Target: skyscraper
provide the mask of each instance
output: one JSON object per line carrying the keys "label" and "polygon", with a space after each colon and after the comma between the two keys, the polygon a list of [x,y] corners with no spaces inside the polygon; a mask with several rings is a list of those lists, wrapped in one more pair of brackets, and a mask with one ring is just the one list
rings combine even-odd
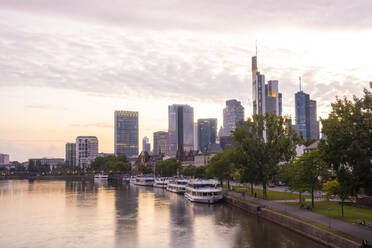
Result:
{"label": "skyscraper", "polygon": [[156,132],[154,132],[153,136],[153,146],[154,144],[153,150],[153,154],[156,155],[161,154],[168,155],[168,132],[160,131]]}
{"label": "skyscraper", "polygon": [[197,137],[198,137],[198,124],[196,121],[194,124],[194,131],[193,129],[194,135],[193,133],[194,137],[194,141],[193,150],[195,150],[195,151],[199,149],[199,141]]}
{"label": "skyscraper", "polygon": [[237,126],[238,122],[244,121],[244,108],[241,104],[241,102],[234,99],[230,100],[226,100],[226,106],[223,110],[223,136],[230,136],[232,131],[234,131]]}
{"label": "skyscraper", "polygon": [[89,167],[91,163],[98,155],[98,141],[97,137],[93,136],[78,136],[76,139],[76,166],[80,166],[79,167],[84,169]]}
{"label": "skyscraper", "polygon": [[213,118],[208,118],[210,119],[198,119],[198,136],[199,150],[203,153],[207,153],[210,144],[214,144],[216,143],[217,129],[217,119]]}
{"label": "skyscraper", "polygon": [[317,121],[317,104],[315,100],[310,100],[309,105],[309,123],[310,127],[309,128],[310,132],[309,137],[313,139],[319,139],[319,121]]}
{"label": "skyscraper", "polygon": [[295,94],[295,103],[296,125],[296,129],[299,135],[304,139],[308,138],[319,139],[319,123],[317,120],[317,112],[316,101],[310,99],[309,95],[301,90]]}
{"label": "skyscraper", "polygon": [[267,111],[271,112],[277,115],[282,115],[282,95],[279,91],[279,84],[278,80],[269,80],[267,85],[265,82],[265,75],[260,73],[258,70],[257,61],[257,55],[252,57],[252,88],[253,110],[253,114],[263,114]]}
{"label": "skyscraper", "polygon": [[142,150],[147,152],[149,155],[151,151],[151,146],[149,142],[149,138],[145,136],[144,138],[143,136],[142,143]]}
{"label": "skyscraper", "polygon": [[128,111],[115,111],[115,127],[114,129],[115,155],[120,155],[125,154],[129,157],[138,155],[138,116],[138,112]]}
{"label": "skyscraper", "polygon": [[168,106],[168,123],[169,145],[169,156],[175,156],[180,160],[184,151],[189,151],[193,149],[194,142],[193,131],[194,121],[193,108],[188,105],[183,105],[176,104]]}
{"label": "skyscraper", "polygon": [[252,89],[253,109],[253,114],[264,114],[266,110],[266,104],[265,99],[266,101],[265,88],[265,76],[258,71],[257,58],[257,53],[256,56],[252,56]]}
{"label": "skyscraper", "polygon": [[76,144],[74,143],[66,143],[65,150],[65,159],[66,165],[71,166],[76,166]]}

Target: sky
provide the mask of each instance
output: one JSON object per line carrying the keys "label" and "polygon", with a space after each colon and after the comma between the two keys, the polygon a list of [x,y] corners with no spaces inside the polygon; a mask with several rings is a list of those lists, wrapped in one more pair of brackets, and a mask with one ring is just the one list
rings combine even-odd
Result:
{"label": "sky", "polygon": [[266,80],[279,79],[279,89],[283,95],[283,113],[294,117],[294,94],[299,90],[298,77],[302,76],[302,89],[318,102],[318,117],[326,118],[336,97],[361,96],[363,88],[367,88],[372,80],[372,14],[372,1],[368,0],[317,0],[307,1],[271,0],[258,1],[238,0],[188,0],[140,0],[134,1],[120,0],[0,0],[0,153],[10,154],[10,160],[25,161],[29,158],[42,157],[64,157],[65,142],[73,142],[78,135],[94,135],[99,139],[99,152],[114,152],[114,110],[139,111],[139,142],[141,150],[142,137],[148,136],[152,144],[153,132],[167,129],[167,106],[176,103],[194,106],[194,120],[201,118],[218,118],[218,125],[222,126],[222,111],[227,99],[239,99],[245,108],[245,117],[252,115],[251,57],[255,55],[255,44],[257,39],[259,71],[265,74]]}

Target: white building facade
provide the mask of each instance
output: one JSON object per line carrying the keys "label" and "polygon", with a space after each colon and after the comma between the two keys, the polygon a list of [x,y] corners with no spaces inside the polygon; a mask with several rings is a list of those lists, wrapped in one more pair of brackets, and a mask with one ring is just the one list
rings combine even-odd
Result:
{"label": "white building facade", "polygon": [[93,136],[78,136],[76,139],[76,166],[77,166],[84,169],[89,167],[92,161],[97,157],[98,157],[98,141],[97,137]]}

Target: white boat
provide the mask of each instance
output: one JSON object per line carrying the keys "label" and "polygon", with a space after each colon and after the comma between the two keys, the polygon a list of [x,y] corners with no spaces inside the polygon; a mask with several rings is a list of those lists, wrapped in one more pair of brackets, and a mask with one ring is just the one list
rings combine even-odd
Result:
{"label": "white boat", "polygon": [[97,174],[94,176],[94,180],[97,181],[107,181],[108,179],[108,175],[102,174]]}
{"label": "white boat", "polygon": [[135,184],[136,180],[137,177],[135,176],[131,176],[130,180],[130,184]]}
{"label": "white boat", "polygon": [[154,182],[154,177],[137,177],[136,180],[135,185],[146,186],[153,186]]}
{"label": "white boat", "polygon": [[155,183],[154,181],[153,187],[162,188],[167,188],[168,183],[168,179],[166,178],[155,178]]}
{"label": "white boat", "polygon": [[122,182],[125,183],[130,183],[130,180],[131,178],[127,176],[126,176],[122,178]]}
{"label": "white boat", "polygon": [[169,180],[167,187],[167,190],[171,192],[178,193],[182,193],[182,195],[185,191],[186,186],[188,182],[188,180],[186,179],[177,178],[175,179]]}
{"label": "white boat", "polygon": [[186,187],[185,198],[193,202],[208,203],[212,204],[222,199],[223,197],[222,192],[222,188],[220,184],[217,180],[207,180],[193,179],[195,180],[190,180]]}

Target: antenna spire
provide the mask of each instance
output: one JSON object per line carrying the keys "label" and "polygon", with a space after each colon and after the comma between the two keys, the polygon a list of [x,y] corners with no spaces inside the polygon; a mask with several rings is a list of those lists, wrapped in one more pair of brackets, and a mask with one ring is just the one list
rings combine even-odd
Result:
{"label": "antenna spire", "polygon": [[257,49],[258,51],[257,46],[257,38],[256,41],[256,58],[257,56]]}
{"label": "antenna spire", "polygon": [[301,84],[301,75],[299,78],[299,85],[300,91],[302,91]]}

